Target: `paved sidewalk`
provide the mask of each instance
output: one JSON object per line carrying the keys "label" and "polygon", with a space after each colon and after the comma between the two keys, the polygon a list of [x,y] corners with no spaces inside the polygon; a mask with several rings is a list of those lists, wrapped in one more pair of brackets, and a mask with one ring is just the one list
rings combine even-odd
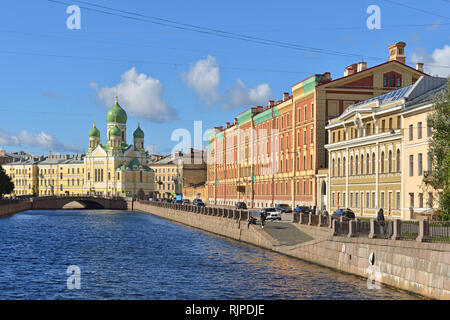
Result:
{"label": "paved sidewalk", "polygon": [[[313,240],[314,238],[305,233],[301,231],[290,223],[289,222],[271,221],[266,221],[263,230],[267,233],[274,238],[279,241],[280,245],[292,245]],[[258,221],[258,227],[260,227],[260,221]]]}

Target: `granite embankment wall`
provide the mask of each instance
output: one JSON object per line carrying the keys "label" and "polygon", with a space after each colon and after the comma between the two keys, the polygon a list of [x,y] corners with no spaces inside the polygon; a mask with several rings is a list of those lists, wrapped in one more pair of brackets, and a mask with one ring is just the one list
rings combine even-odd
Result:
{"label": "granite embankment wall", "polygon": [[27,201],[23,201],[25,202],[22,202],[7,204],[0,205],[0,217],[4,217],[9,216],[15,213],[27,210],[30,210],[32,207],[32,203]]}
{"label": "granite embankment wall", "polygon": [[[302,231],[312,236],[314,240],[309,241],[290,246],[282,245],[259,227],[255,225],[248,226],[247,216],[234,210],[220,210],[213,212],[206,210],[200,213],[176,209],[170,205],[166,207],[156,206],[149,203],[128,202],[128,209],[146,212],[170,220],[240,241],[252,244],[293,257],[298,258],[340,271],[375,280],[381,283],[427,297],[437,299],[450,299],[450,244],[430,243],[422,243],[413,241],[342,237],[332,236],[331,230],[324,227],[309,226],[296,223],[292,224]],[[374,253],[374,266],[369,263],[369,255]]]}

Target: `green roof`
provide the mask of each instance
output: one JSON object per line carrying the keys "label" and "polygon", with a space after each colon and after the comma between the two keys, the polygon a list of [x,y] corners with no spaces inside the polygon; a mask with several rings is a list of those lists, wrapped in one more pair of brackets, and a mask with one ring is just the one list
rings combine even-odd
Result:
{"label": "green roof", "polygon": [[125,124],[127,121],[127,115],[124,109],[118,104],[117,99],[115,103],[108,111],[107,114],[107,122],[110,123],[118,123]]}
{"label": "green roof", "polygon": [[122,133],[120,129],[116,126],[114,126],[114,127],[110,129],[109,134],[111,136],[116,136],[120,137]]}
{"label": "green roof", "polygon": [[144,133],[140,127],[140,125],[137,126],[139,127],[135,130],[133,134],[134,138],[137,138],[144,139]]}
{"label": "green roof", "polygon": [[129,166],[129,167],[134,168],[135,166],[139,167],[140,165],[139,161],[135,156],[130,163]]}
{"label": "green roof", "polygon": [[89,132],[89,136],[92,137],[98,137],[99,139],[100,135],[100,131],[95,127],[95,123],[92,129],[91,127],[91,130]]}

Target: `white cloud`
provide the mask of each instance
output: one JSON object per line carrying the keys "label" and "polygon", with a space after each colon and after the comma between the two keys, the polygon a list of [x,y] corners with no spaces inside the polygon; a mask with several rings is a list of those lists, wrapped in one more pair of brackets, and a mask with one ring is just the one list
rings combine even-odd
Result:
{"label": "white cloud", "polygon": [[152,145],[147,145],[145,148],[145,150],[149,152],[149,154],[159,154],[159,147],[155,144],[150,144]]}
{"label": "white cloud", "polygon": [[[151,122],[167,122],[178,119],[178,115],[177,111],[163,100],[163,86],[159,80],[148,76],[142,73],[138,74],[135,67],[133,67],[121,75],[121,80],[118,85],[119,95],[119,103],[126,111],[128,115],[140,118],[145,119]],[[91,81],[90,85],[97,93],[98,98],[108,107],[113,106],[116,93],[115,87],[103,87],[100,90],[97,83]]]}
{"label": "white cloud", "polygon": [[437,75],[443,77],[448,77],[450,74],[450,45],[445,45],[442,49],[436,48],[431,55],[427,53],[424,49],[419,49],[413,54],[411,60],[414,62],[424,62],[424,71],[429,74],[433,76]]}
{"label": "white cloud", "polygon": [[25,146],[36,147],[42,149],[46,151],[53,151],[76,152],[82,152],[82,148],[64,143],[55,138],[51,135],[42,131],[38,134],[34,134],[24,130],[17,134],[16,135],[10,134],[0,129],[0,145],[5,146]]}
{"label": "white cloud", "polygon": [[190,88],[195,90],[199,96],[201,100],[207,104],[213,104],[219,101],[221,98],[220,94],[217,91],[219,84],[220,78],[220,74],[218,65],[215,58],[212,56],[208,55],[206,59],[201,60],[197,61],[194,65],[191,65],[189,71],[181,74],[181,78],[186,84]]}
{"label": "white cloud", "polygon": [[251,105],[262,105],[266,104],[272,95],[272,91],[270,87],[267,83],[263,83],[253,88],[249,88],[239,79],[237,78],[236,85],[227,91],[226,103],[222,108],[229,109],[240,107],[247,107]]}

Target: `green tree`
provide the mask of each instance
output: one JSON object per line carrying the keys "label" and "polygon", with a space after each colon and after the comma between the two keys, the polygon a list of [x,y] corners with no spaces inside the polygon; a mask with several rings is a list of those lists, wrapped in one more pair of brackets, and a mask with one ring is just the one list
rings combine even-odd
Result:
{"label": "green tree", "polygon": [[14,189],[14,185],[10,178],[6,173],[6,172],[1,165],[0,168],[0,199],[2,198],[4,194],[8,194],[12,193]]}
{"label": "green tree", "polygon": [[445,89],[435,98],[434,102],[435,110],[427,117],[427,125],[432,128],[432,135],[429,146],[429,153],[433,160],[432,169],[427,179],[425,179],[425,183],[437,190],[442,190],[442,196],[441,201],[442,209],[441,218],[444,220],[450,220],[450,78],[449,78]]}

